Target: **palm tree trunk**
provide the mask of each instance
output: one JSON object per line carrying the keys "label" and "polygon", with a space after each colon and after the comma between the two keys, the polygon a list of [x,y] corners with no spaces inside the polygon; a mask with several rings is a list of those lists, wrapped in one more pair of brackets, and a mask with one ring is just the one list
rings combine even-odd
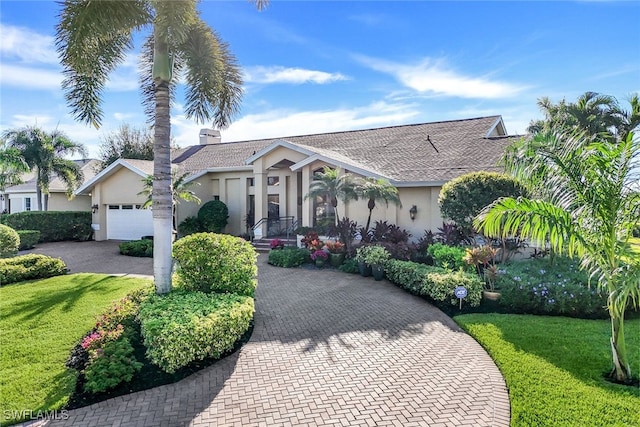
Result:
{"label": "palm tree trunk", "polygon": [[367,230],[369,230],[372,214],[372,210],[374,209],[369,209],[369,214],[365,228]]}
{"label": "palm tree trunk", "polygon": [[39,212],[43,210],[42,199],[42,193],[41,182],[42,184],[41,172],[40,168],[38,168],[36,174],[37,177],[36,186],[37,208]]}
{"label": "palm tree trunk", "polygon": [[611,375],[614,380],[624,383],[630,381],[632,377],[630,367],[627,358],[626,344],[624,334],[624,311],[618,314],[614,311],[610,310],[611,322],[612,327],[611,346],[614,366]]}
{"label": "palm tree trunk", "polygon": [[154,138],[154,160],[153,203],[152,207],[154,234],[154,277],[157,294],[168,293],[171,289],[172,256],[171,252],[172,244],[172,217],[171,176],[170,149],[170,112],[169,87],[165,81],[156,86],[156,100]]}

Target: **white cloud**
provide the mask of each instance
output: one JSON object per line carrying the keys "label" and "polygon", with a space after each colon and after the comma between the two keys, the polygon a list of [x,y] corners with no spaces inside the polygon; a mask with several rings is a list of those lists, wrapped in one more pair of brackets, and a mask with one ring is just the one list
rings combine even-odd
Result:
{"label": "white cloud", "polygon": [[131,113],[125,113],[115,112],[113,115],[114,119],[121,122],[133,119],[137,117],[137,114]]}
{"label": "white cloud", "polygon": [[0,52],[3,57],[3,61],[7,59],[17,60],[24,63],[33,63],[58,64],[58,56],[55,49],[53,37],[39,33],[27,28],[8,25],[4,24],[0,24],[0,33],[2,36],[0,39]]}
{"label": "white cloud", "polygon": [[[412,105],[390,104],[383,102],[376,102],[369,105],[350,109],[346,108],[328,111],[317,111],[274,110],[263,113],[245,115],[236,121],[227,129],[222,131],[222,142],[228,142],[321,133],[387,126],[406,123],[421,113]],[[182,147],[198,144],[198,131],[207,125],[199,125],[187,120],[181,115],[172,118],[174,136],[178,145]]]}
{"label": "white cloud", "polygon": [[515,96],[522,91],[525,87],[505,82],[493,81],[485,77],[476,77],[463,75],[447,67],[443,60],[435,60],[427,58],[416,64],[407,65],[363,56],[355,56],[356,60],[373,69],[393,76],[405,86],[421,93],[467,98],[506,98]]}
{"label": "white cloud", "polygon": [[52,69],[43,69],[7,64],[0,64],[0,84],[3,86],[10,86],[28,89],[34,89],[57,90],[61,88],[62,75],[60,72]]}
{"label": "white cloud", "polygon": [[321,71],[303,69],[299,68],[288,68],[280,66],[272,66],[268,67],[262,66],[250,67],[245,68],[245,81],[249,83],[261,83],[265,84],[280,83],[296,84],[311,83],[322,84],[331,83],[336,81],[347,80],[348,78],[340,73],[329,73]]}

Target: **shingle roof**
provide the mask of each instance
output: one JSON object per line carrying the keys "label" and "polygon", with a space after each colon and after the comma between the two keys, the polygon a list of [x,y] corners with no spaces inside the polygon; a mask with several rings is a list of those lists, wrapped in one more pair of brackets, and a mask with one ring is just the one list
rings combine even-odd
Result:
{"label": "shingle roof", "polygon": [[[23,183],[15,186],[9,187],[5,190],[8,193],[36,193],[37,178],[34,172],[28,172],[22,175]],[[98,160],[94,159],[80,159],[73,161],[80,166],[84,176],[83,183],[94,177],[96,173],[95,169],[99,162]],[[49,192],[66,192],[66,185],[55,175],[51,180],[49,186]]]}
{"label": "shingle roof", "polygon": [[494,171],[502,170],[497,164],[506,146],[517,137],[508,136],[487,137],[491,129],[502,119],[499,115],[479,118],[387,127],[381,128],[288,137],[190,147],[174,153],[174,163],[179,163],[185,171],[194,172],[216,167],[240,167],[248,157],[281,139],[328,157],[340,157],[334,160],[349,160],[355,165],[378,173],[398,182],[431,182],[446,181],[468,172],[481,170]]}

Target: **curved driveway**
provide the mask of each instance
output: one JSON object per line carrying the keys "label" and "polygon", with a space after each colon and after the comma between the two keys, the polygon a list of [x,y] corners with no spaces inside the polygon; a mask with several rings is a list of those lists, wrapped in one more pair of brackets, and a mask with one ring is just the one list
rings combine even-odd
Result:
{"label": "curved driveway", "polygon": [[333,271],[276,268],[266,264],[266,257],[259,258],[259,284],[256,296],[255,328],[251,339],[241,350],[221,361],[177,383],[127,395],[69,412],[70,418],[65,422],[58,421],[49,425],[100,426],[326,426],[509,426],[508,392],[500,372],[485,351],[469,336],[461,331],[450,318],[426,302],[399,289],[389,283]]}

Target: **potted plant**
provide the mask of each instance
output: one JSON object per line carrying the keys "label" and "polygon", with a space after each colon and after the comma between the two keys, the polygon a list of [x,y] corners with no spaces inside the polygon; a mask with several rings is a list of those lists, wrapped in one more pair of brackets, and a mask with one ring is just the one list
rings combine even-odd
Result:
{"label": "potted plant", "polygon": [[320,249],[318,249],[311,253],[311,258],[315,263],[316,267],[317,267],[321,268],[324,264],[328,258],[327,252],[324,251]]}
{"label": "potted plant", "polygon": [[331,265],[335,267],[339,267],[344,261],[345,257],[344,249],[345,251],[345,245],[339,241],[326,241],[325,244],[326,249],[329,251],[329,257]]}
{"label": "potted plant", "polygon": [[390,254],[384,247],[380,246],[370,246],[366,252],[364,259],[365,263],[371,266],[373,276],[376,281],[382,280],[384,276],[384,267],[385,263],[389,260]]}
{"label": "potted plant", "polygon": [[364,246],[356,249],[356,255],[355,259],[358,264],[358,268],[359,272],[362,277],[367,277],[372,274],[372,270],[370,265],[366,263],[365,258],[370,246]]}
{"label": "potted plant", "polygon": [[471,248],[467,248],[464,259],[467,264],[475,266],[476,272],[485,283],[485,288],[483,291],[483,299],[491,301],[497,301],[501,296],[500,292],[496,290],[495,286],[498,275],[498,270],[494,263],[495,258],[499,250],[487,245]]}

